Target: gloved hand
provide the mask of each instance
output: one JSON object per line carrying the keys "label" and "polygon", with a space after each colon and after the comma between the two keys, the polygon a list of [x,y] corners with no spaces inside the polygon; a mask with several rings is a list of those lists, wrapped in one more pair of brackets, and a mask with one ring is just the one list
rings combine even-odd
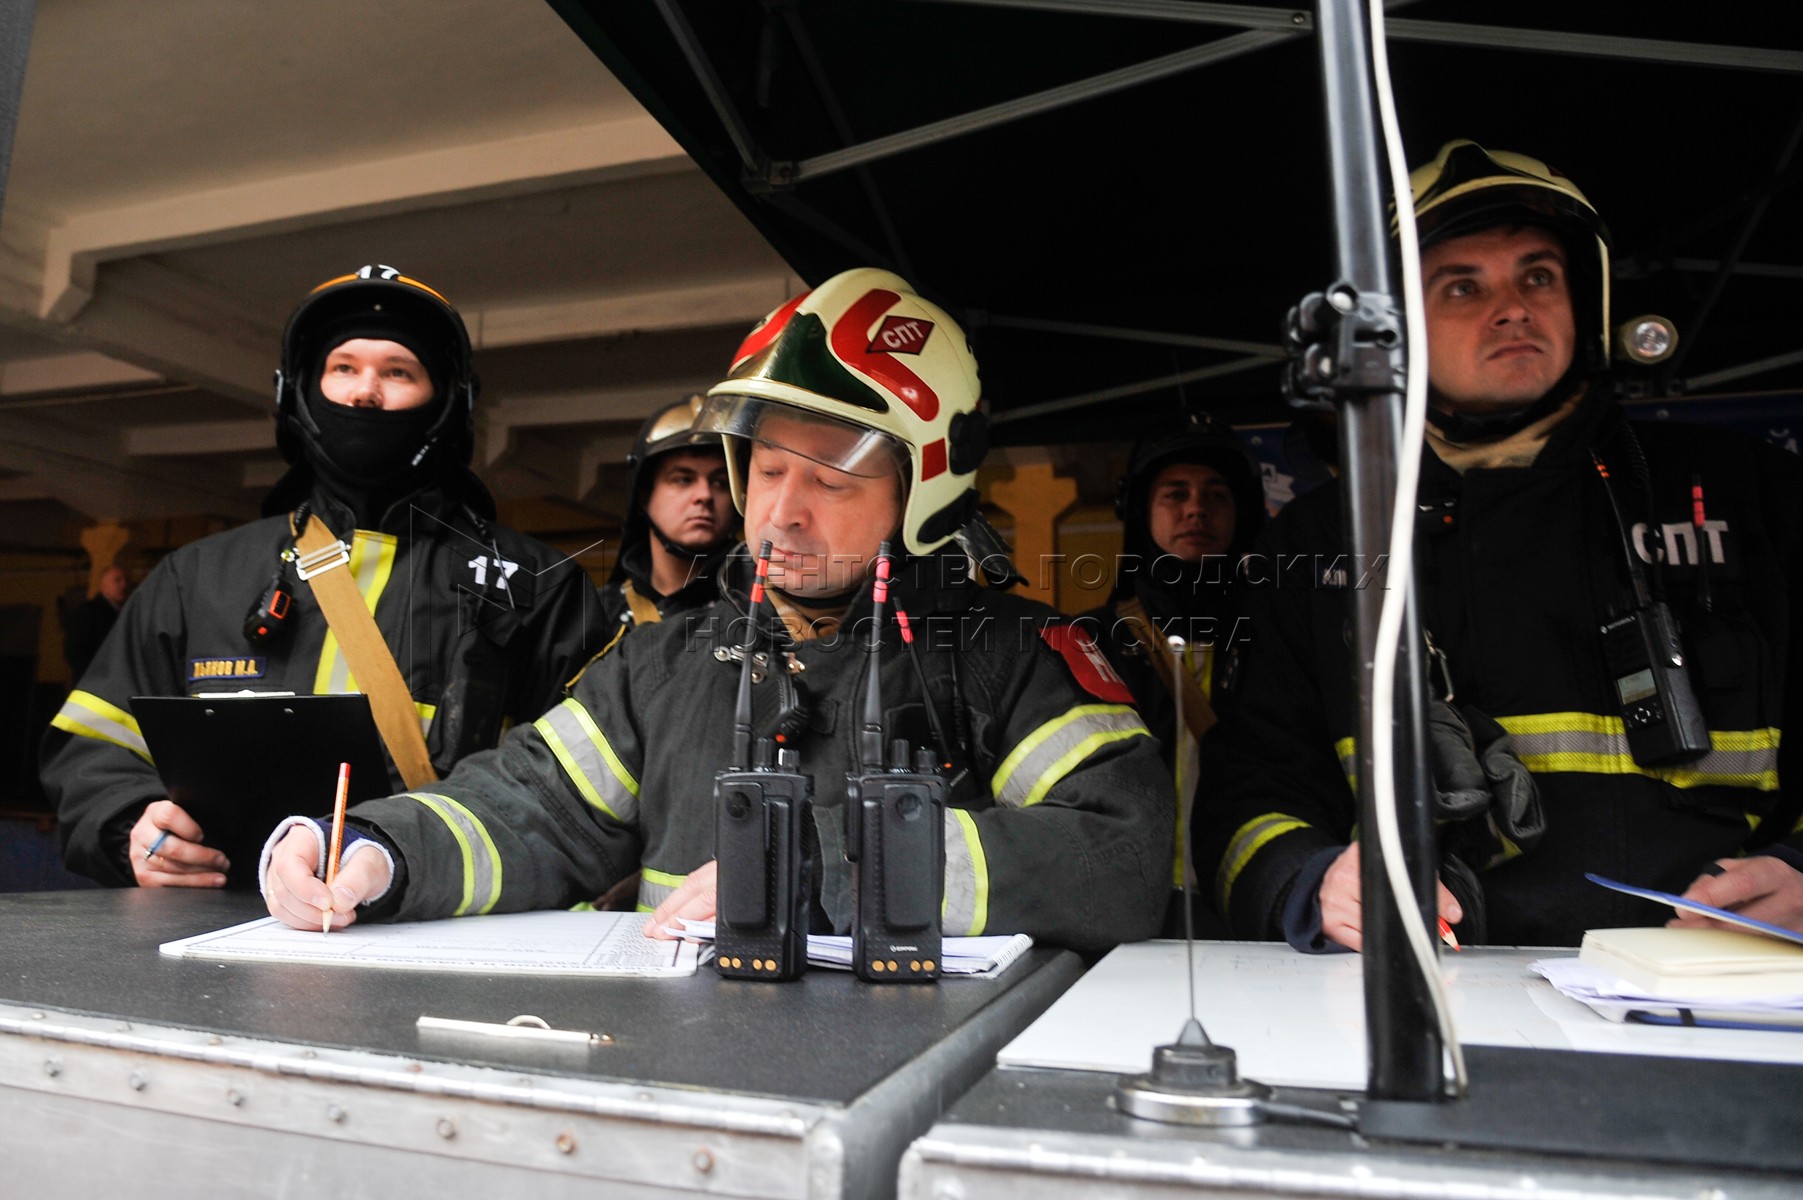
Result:
{"label": "gloved hand", "polygon": [[1545,833],[1545,819],[1534,778],[1514,751],[1508,733],[1490,717],[1468,706],[1460,708],[1435,699],[1429,709],[1429,743],[1443,853],[1453,854],[1478,873],[1531,849]]}

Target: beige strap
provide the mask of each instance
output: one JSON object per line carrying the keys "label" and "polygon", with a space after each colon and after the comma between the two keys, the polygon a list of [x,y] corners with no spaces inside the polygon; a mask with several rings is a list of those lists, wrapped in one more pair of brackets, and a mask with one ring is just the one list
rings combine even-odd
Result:
{"label": "beige strap", "polygon": [[378,730],[407,787],[413,790],[438,779],[428,755],[417,709],[391,652],[350,573],[348,549],[315,513],[297,539],[299,575],[309,584],[352,674],[368,696]]}
{"label": "beige strap", "polygon": [[654,603],[637,592],[630,580],[623,580],[622,585],[622,593],[628,604],[635,626],[655,624],[661,621],[661,613]]}
{"label": "beige strap", "polygon": [[1167,642],[1157,633],[1138,598],[1134,596],[1119,605],[1118,609],[1129,629],[1146,653],[1161,681],[1176,699],[1175,689],[1182,686],[1181,707],[1184,721],[1192,736],[1199,742],[1218,721],[1215,711],[1193,675],[1187,670],[1177,671],[1173,665],[1173,654]]}

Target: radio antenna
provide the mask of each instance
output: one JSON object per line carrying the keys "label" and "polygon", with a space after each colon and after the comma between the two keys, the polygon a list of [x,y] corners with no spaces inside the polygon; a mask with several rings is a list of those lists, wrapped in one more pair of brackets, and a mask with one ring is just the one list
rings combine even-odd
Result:
{"label": "radio antenna", "polygon": [[746,616],[747,626],[745,638],[741,646],[741,671],[735,708],[732,747],[731,770],[739,771],[748,769],[750,764],[752,667],[756,643],[757,613],[763,601],[773,543],[765,539],[759,550]]}
{"label": "radio antenna", "polygon": [[879,546],[873,585],[873,609],[864,710],[864,720],[860,738],[860,758],[865,771],[881,771],[886,763],[882,719],[880,676],[880,656],[885,604],[887,600],[890,580],[890,543],[885,540]]}
{"label": "radio antenna", "polygon": [[924,671],[907,612],[897,603],[894,607],[895,614],[906,650],[922,693],[928,719],[932,733],[938,745],[941,767],[949,775],[953,768],[952,744],[946,735]]}

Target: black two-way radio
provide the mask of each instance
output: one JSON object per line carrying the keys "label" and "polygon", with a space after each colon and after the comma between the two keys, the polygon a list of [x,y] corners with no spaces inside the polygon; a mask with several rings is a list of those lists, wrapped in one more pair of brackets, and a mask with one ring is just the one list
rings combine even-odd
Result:
{"label": "black two-way radio", "polygon": [[863,724],[859,736],[859,773],[847,776],[846,857],[850,861],[854,902],[852,967],[859,978],[876,983],[936,981],[942,969],[941,911],[945,857],[943,823],[946,787],[930,748],[914,749],[902,738],[886,745],[882,722],[880,657],[890,571],[889,544],[884,541],[878,552]]}
{"label": "black two-way radio", "polygon": [[714,790],[717,864],[716,965],[720,975],[732,978],[793,981],[805,971],[815,843],[811,778],[799,772],[797,752],[760,737],[753,751],[751,732],[751,689],[758,614],[764,598],[772,544],[766,540],[760,548],[750,598],[734,720],[731,766],[716,775]]}
{"label": "black two-way radio", "polygon": [[1711,751],[1711,738],[1687,672],[1678,620],[1661,597],[1654,596],[1632,549],[1605,463],[1593,454],[1621,541],[1632,592],[1632,608],[1601,625],[1602,647],[1632,759],[1644,767],[1692,762]]}

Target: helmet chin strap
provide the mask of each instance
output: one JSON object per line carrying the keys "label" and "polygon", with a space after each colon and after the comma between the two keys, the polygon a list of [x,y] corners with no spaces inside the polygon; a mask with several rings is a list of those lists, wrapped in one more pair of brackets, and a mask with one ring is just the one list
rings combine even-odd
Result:
{"label": "helmet chin strap", "polygon": [[699,549],[692,549],[679,545],[666,536],[656,523],[646,520],[652,534],[667,552],[679,558],[693,562],[701,560],[720,547],[718,542]]}
{"label": "helmet chin strap", "polygon": [[1445,411],[1445,396],[1430,385],[1428,418],[1448,441],[1461,445],[1502,440],[1516,433],[1558,409],[1589,379],[1590,372],[1575,361],[1563,376],[1537,400],[1517,409],[1493,413],[1473,414]]}

